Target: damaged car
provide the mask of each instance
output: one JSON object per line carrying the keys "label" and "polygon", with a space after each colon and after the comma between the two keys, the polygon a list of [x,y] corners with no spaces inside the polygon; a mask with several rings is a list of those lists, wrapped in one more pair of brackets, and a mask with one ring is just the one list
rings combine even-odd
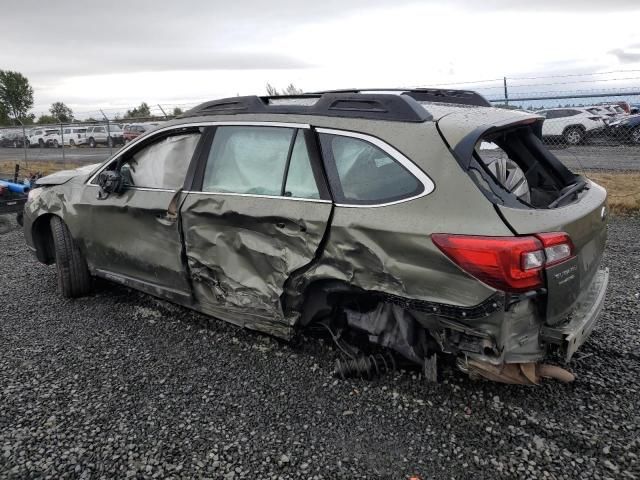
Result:
{"label": "damaged car", "polygon": [[207,102],[135,139],[102,164],[43,177],[29,194],[24,217],[25,240],[41,262],[57,266],[60,292],[67,298],[89,294],[95,276],[154,295],[229,322],[285,339],[304,329],[326,329],[347,357],[338,369],[345,373],[388,369],[395,358],[421,367],[428,379],[436,379],[440,360],[446,359],[471,376],[510,383],[535,384],[548,377],[570,382],[574,376],[562,367],[544,363],[550,358],[569,360],[591,333],[602,309],[609,275],[600,265],[606,241],[607,192],[597,184],[568,170],[541,142],[543,117],[531,113],[494,108],[475,91],[403,89],[333,91],[282,97],[237,97]]}

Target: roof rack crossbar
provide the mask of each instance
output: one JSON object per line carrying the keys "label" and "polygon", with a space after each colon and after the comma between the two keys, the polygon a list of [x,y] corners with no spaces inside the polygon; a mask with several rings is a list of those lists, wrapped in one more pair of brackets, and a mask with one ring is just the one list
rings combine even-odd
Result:
{"label": "roof rack crossbar", "polygon": [[429,88],[367,88],[365,89],[351,89],[331,90],[315,92],[315,94],[336,93],[356,93],[379,92],[398,92],[411,97],[418,101],[423,102],[449,103],[479,106],[492,107],[491,103],[485,98],[477,92],[468,90],[445,89]]}

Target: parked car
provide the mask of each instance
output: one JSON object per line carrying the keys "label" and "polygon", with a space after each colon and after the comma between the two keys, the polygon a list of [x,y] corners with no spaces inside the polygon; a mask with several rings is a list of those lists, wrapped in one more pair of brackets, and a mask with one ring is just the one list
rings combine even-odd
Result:
{"label": "parked car", "polygon": [[545,120],[542,127],[542,133],[543,137],[552,138],[560,138],[569,145],[576,145],[582,143],[591,135],[602,132],[605,127],[604,121],[600,114],[596,114],[584,108],[555,108],[537,111],[536,113],[545,117]]}
{"label": "parked car", "polygon": [[28,132],[27,137],[27,146],[32,147],[39,146],[40,148],[47,147],[47,140],[51,139],[50,137],[46,139],[44,138],[50,134],[54,134],[59,131],[59,129],[53,128],[34,128]]}
{"label": "parked car", "polygon": [[439,356],[451,356],[463,372],[509,383],[538,383],[544,376],[570,381],[573,375],[561,368],[543,364],[550,351],[560,352],[567,362],[591,333],[603,306],[609,271],[600,268],[606,237],[606,191],[597,184],[568,170],[536,137],[542,119],[534,114],[494,108],[474,92],[418,89],[394,92],[338,91],[287,98],[237,97],[204,103],[121,149],[104,163],[40,178],[25,207],[25,240],[41,262],[57,265],[60,292],[67,298],[89,294],[95,276],[161,297],[232,323],[288,339],[299,330],[316,326],[329,330],[336,341],[357,345],[364,357],[353,356],[352,368],[370,361],[374,346],[422,367],[428,378],[434,379]]}
{"label": "parked car", "polygon": [[54,130],[56,131],[51,131],[47,133],[43,136],[43,140],[45,145],[45,147],[52,147],[57,148],[59,147],[58,140],[60,138],[60,134],[61,130]]}
{"label": "parked car", "polygon": [[125,125],[124,130],[124,136],[125,144],[145,133],[158,125],[157,123],[151,123],[147,124],[137,124]]}
{"label": "parked car", "polygon": [[24,147],[25,138],[22,133],[10,132],[6,133],[0,133],[0,147],[19,148]]}
{"label": "parked car", "polygon": [[636,144],[640,144],[640,114],[636,114],[611,122],[609,125],[609,132],[610,136],[625,142]]}
{"label": "parked car", "polygon": [[57,148],[63,145],[68,146],[78,146],[86,143],[86,127],[66,127],[61,131],[59,130],[54,133],[48,134],[44,141],[50,146]]}
{"label": "parked car", "polygon": [[66,127],[62,130],[63,135],[58,135],[56,138],[57,144],[56,146],[64,144],[66,146],[80,146],[86,144],[86,135],[87,127]]}
{"label": "parked car", "polygon": [[89,147],[94,148],[100,144],[111,146],[120,145],[124,145],[123,130],[117,125],[109,125],[109,128],[105,125],[101,125],[95,126],[88,127],[85,134],[86,142]]}

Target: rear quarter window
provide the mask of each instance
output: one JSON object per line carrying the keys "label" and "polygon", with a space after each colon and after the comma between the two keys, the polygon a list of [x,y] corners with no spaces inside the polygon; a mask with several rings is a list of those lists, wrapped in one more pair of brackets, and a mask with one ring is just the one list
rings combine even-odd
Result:
{"label": "rear quarter window", "polygon": [[417,196],[423,192],[425,187],[410,171],[391,155],[366,139],[334,134],[321,133],[320,138],[325,164],[334,195],[338,203],[358,205],[376,205],[389,203]]}

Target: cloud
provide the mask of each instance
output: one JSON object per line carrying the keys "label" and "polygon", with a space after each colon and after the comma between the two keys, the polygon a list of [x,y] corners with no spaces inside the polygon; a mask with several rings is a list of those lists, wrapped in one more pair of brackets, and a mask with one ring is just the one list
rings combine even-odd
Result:
{"label": "cloud", "polygon": [[622,49],[615,49],[608,52],[615,56],[620,63],[628,64],[629,63],[635,63],[640,62],[640,52],[627,51]]}

